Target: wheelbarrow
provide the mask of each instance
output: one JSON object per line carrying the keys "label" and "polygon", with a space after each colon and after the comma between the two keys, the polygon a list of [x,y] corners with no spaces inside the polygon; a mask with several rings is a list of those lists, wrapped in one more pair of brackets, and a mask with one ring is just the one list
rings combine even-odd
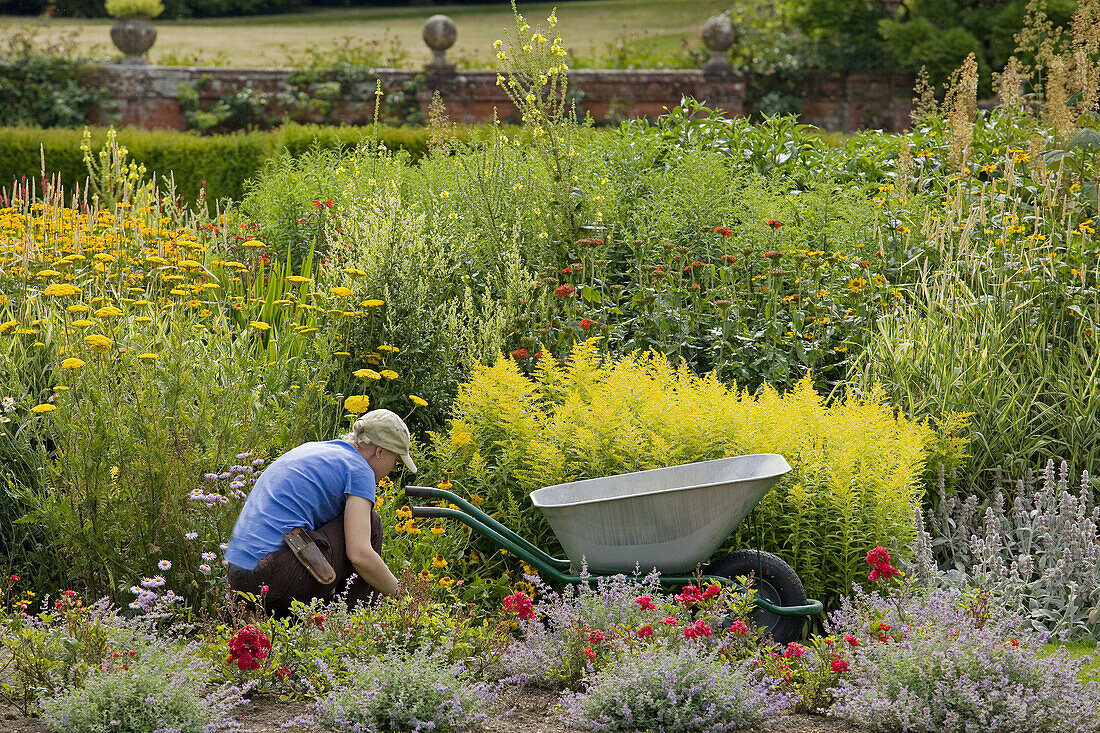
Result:
{"label": "wheelbarrow", "polygon": [[[727,584],[738,577],[753,576],[755,610],[752,619],[781,644],[799,638],[804,617],[822,612],[821,601],[807,599],[801,580],[792,568],[777,555],[757,550],[736,550],[707,561],[780,478],[792,469],[784,458],[777,454],[753,454],[560,484],[534,490],[529,497],[548,520],[568,559],[552,557],[461,497],[444,489],[416,486],[405,487],[406,497],[441,499],[460,508],[411,506],[415,518],[445,518],[458,520],[539,570],[541,578],[564,584],[591,582],[600,575],[645,573],[656,568],[663,586],[680,586],[698,582],[700,569],[703,579]],[[577,570],[586,566],[589,574],[582,577]]]}

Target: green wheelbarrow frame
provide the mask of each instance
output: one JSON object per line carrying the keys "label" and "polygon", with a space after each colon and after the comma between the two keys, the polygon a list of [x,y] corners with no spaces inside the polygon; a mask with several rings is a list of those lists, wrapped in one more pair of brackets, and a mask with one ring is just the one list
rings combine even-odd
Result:
{"label": "green wheelbarrow frame", "polygon": [[[414,518],[441,518],[458,520],[489,540],[505,549],[539,570],[542,577],[563,584],[595,583],[601,575],[588,575],[583,577],[574,573],[570,560],[555,558],[537,547],[465,499],[450,491],[437,488],[417,486],[406,486],[404,491],[407,498],[435,499],[445,501],[461,508],[410,506]],[[796,606],[779,606],[754,593],[753,599],[756,606],[777,616],[810,616],[822,613],[823,605],[819,600],[810,599],[807,604]],[[735,579],[709,575],[661,575],[659,579],[662,585],[673,586],[693,584],[701,579],[720,584],[736,583]]]}

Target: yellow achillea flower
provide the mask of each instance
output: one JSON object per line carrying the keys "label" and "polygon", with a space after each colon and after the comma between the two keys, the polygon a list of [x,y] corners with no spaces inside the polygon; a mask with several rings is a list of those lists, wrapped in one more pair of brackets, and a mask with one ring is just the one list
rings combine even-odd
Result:
{"label": "yellow achillea flower", "polygon": [[310,282],[310,279],[299,275],[292,275],[285,277],[286,281],[293,283],[305,283]]}
{"label": "yellow achillea flower", "polygon": [[30,409],[32,412],[37,414],[41,414],[49,412],[56,410],[56,406],[51,404],[40,404]]}
{"label": "yellow achillea flower", "polygon": [[35,273],[35,278],[47,278],[60,277],[61,273],[55,270],[49,269],[45,269]]}
{"label": "yellow achillea flower", "polygon": [[92,334],[85,337],[85,341],[94,352],[99,353],[104,353],[109,349],[113,342],[110,338],[100,334]]}
{"label": "yellow achillea flower", "polygon": [[437,555],[433,557],[432,566],[436,568],[441,568],[446,567],[448,563],[446,559],[441,555]]}
{"label": "yellow achillea flower", "polygon": [[265,322],[256,321],[252,321],[249,325],[253,328],[260,331],[267,331],[271,329],[271,325]]}
{"label": "yellow achillea flower", "polygon": [[90,310],[89,306],[82,304],[76,304],[67,307],[67,311],[71,313],[82,313],[86,312]]}
{"label": "yellow achillea flower", "polygon": [[81,291],[73,285],[65,283],[55,283],[50,285],[42,291],[43,295],[58,297],[70,296],[79,294]]}
{"label": "yellow achillea flower", "polygon": [[116,307],[112,306],[107,306],[98,309],[95,311],[95,315],[100,318],[115,317],[123,315],[123,311]]}
{"label": "yellow achillea flower", "polygon": [[379,380],[382,376],[380,373],[370,369],[364,368],[353,372],[353,375],[362,379]]}
{"label": "yellow achillea flower", "polygon": [[362,302],[361,306],[369,308],[376,307],[383,305],[384,301],[380,299],[370,299]]}
{"label": "yellow achillea flower", "polygon": [[353,294],[352,290],[345,287],[339,286],[331,289],[332,294],[337,297],[347,297]]}
{"label": "yellow achillea flower", "polygon": [[348,412],[358,414],[364,413],[368,410],[370,402],[369,397],[365,395],[354,395],[348,397],[344,403],[344,407]]}
{"label": "yellow achillea flower", "polygon": [[75,327],[82,328],[86,328],[95,325],[90,321],[81,319],[73,321],[71,325]]}
{"label": "yellow achillea flower", "polygon": [[397,347],[389,345],[380,345],[377,350],[392,353],[397,353],[401,350]]}
{"label": "yellow achillea flower", "polygon": [[347,274],[358,277],[362,277],[366,275],[366,272],[360,269],[354,268],[344,268],[342,271]]}
{"label": "yellow achillea flower", "polygon": [[85,366],[86,362],[76,357],[72,357],[62,360],[61,365],[62,369],[71,370],[75,370]]}
{"label": "yellow achillea flower", "polygon": [[15,320],[11,320],[0,324],[0,333],[3,333],[16,327],[19,325],[19,321]]}
{"label": "yellow achillea flower", "polygon": [[159,355],[155,353],[147,352],[138,355],[137,358],[141,360],[150,361],[159,360]]}
{"label": "yellow achillea flower", "polygon": [[419,396],[410,394],[409,399],[416,405],[422,407],[427,407],[428,404],[427,401],[420,397]]}
{"label": "yellow achillea flower", "polygon": [[386,369],[379,372],[380,376],[390,380],[398,378],[399,374],[392,370]]}

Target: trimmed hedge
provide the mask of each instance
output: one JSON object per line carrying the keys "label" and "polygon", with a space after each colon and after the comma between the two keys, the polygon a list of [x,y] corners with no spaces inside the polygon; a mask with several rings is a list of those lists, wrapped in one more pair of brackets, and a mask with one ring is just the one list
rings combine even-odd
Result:
{"label": "trimmed hedge", "polygon": [[[242,133],[220,136],[201,136],[194,133],[174,131],[151,131],[129,128],[118,131],[118,143],[129,151],[130,157],[158,175],[158,180],[173,176],[177,193],[188,202],[195,202],[205,179],[208,202],[226,198],[241,200],[248,180],[256,175],[267,159],[284,152],[296,157],[312,147],[327,149],[352,149],[364,138],[375,136],[391,150],[405,149],[415,161],[427,152],[428,130],[424,128],[377,126],[329,126],[289,124],[274,131]],[[15,180],[41,177],[43,155],[46,175],[60,174],[66,188],[85,180],[87,173],[80,148],[82,133],[80,129],[9,127],[0,129],[0,187],[7,187]],[[93,152],[105,144],[106,128],[91,129]],[[459,128],[459,137],[471,137],[471,128]]]}

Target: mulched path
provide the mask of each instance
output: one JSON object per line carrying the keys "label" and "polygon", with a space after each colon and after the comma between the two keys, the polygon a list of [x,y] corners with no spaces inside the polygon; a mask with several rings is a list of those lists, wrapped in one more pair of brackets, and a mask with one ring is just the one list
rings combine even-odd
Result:
{"label": "mulched path", "polygon": [[[489,716],[484,729],[485,733],[565,733],[571,730],[561,722],[557,709],[558,693],[550,690],[524,688],[507,690],[490,704]],[[254,700],[242,710],[240,721],[244,729],[255,733],[289,733],[280,726],[304,712],[307,705],[300,702],[288,702],[269,697],[261,697]],[[765,727],[760,733],[860,733],[863,729],[820,716],[795,715]],[[47,733],[48,729],[38,720],[22,716],[13,707],[0,705],[0,733]]]}

